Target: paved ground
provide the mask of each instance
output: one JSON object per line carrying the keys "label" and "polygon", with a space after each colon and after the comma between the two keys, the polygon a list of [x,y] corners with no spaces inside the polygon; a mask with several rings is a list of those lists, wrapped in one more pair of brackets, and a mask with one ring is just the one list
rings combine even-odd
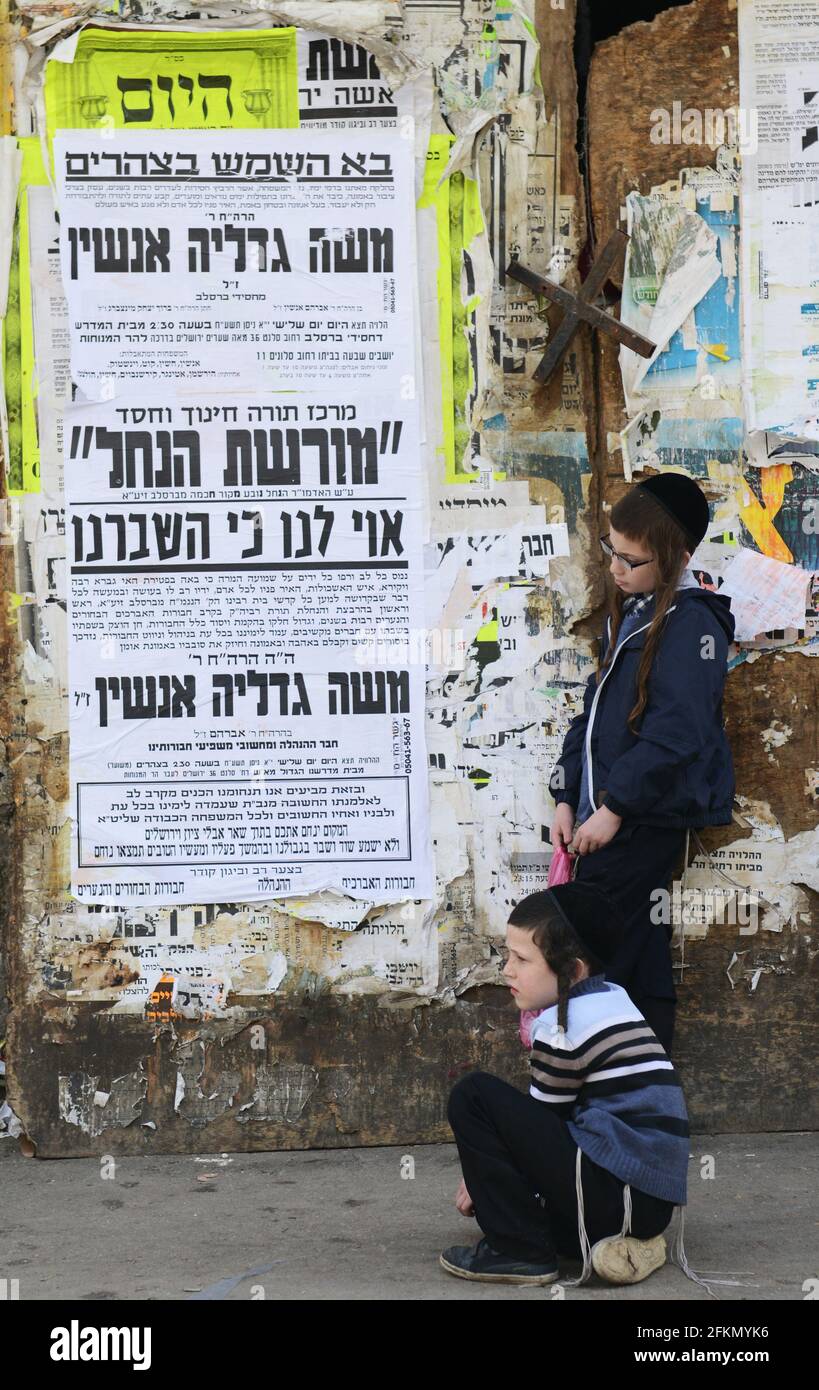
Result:
{"label": "paved ground", "polygon": [[[472,1244],[481,1234],[452,1204],[461,1171],[455,1144],[296,1152],[117,1159],[115,1176],[102,1179],[98,1159],[44,1161],[22,1157],[15,1139],[0,1139],[3,1243],[0,1276],[19,1280],[19,1300],[185,1300],[190,1299],[249,1300],[261,1284],[265,1298],[462,1300],[555,1298],[554,1290],[472,1284],[447,1274],[437,1263],[439,1250],[452,1243]],[[686,1251],[691,1268],[745,1281],[746,1286],[716,1289],[727,1300],[800,1300],[819,1291],[819,1137],[815,1133],[693,1137],[685,1234]],[[677,1268],[667,1265],[638,1287],[614,1289],[597,1281],[564,1292],[570,1300],[713,1300]],[[566,1278],[576,1276],[580,1265],[566,1264]]]}

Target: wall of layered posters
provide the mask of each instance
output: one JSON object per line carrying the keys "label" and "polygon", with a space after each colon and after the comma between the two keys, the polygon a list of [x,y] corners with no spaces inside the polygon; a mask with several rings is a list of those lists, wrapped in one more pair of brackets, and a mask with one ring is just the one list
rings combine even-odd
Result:
{"label": "wall of layered posters", "polygon": [[[298,1147],[450,1138],[443,1102],[453,1076],[475,1065],[523,1081],[523,1062],[496,952],[513,902],[547,883],[553,804],[545,785],[593,664],[603,592],[598,542],[609,507],[636,478],[668,469],[696,477],[708,497],[712,522],[694,561],[696,582],[729,593],[737,626],[725,696],[738,777],[734,824],[704,832],[673,895],[673,957],[680,986],[679,1063],[693,1120],[706,1131],[802,1125],[800,1077],[816,876],[816,770],[808,724],[819,615],[812,320],[813,95],[796,40],[818,5],[697,0],[596,47],[588,80],[586,188],[578,175],[574,8],[533,0],[296,0],[260,5],[120,0],[109,8],[23,0],[0,56],[12,119],[0,135],[0,289],[4,480],[0,552],[9,604],[0,642],[4,791],[10,804],[8,1096],[40,1155],[197,1148]],[[581,246],[595,252],[616,226],[629,233],[619,317],[659,346],[649,360],[581,331],[542,390],[532,380],[558,316],[505,272],[513,257],[576,290]],[[712,143],[674,142],[671,52],[696,56],[724,129]],[[765,1073],[772,1016],[795,1083],[749,1088],[744,1077]],[[752,146],[740,115],[766,107],[766,126]],[[787,189],[787,224],[769,221],[776,179]],[[753,931],[742,925],[750,899],[760,908]]]}
{"label": "wall of layered posters", "polygon": [[[20,692],[15,731],[23,741],[27,808],[20,820],[18,1002],[152,1029],[235,1025],[297,995],[306,973],[322,996],[370,996],[386,1011],[453,1001],[473,984],[497,978],[496,942],[521,891],[544,883],[549,860],[547,774],[590,658],[568,633],[580,597],[549,566],[569,553],[569,532],[585,508],[589,475],[573,354],[547,443],[552,473],[535,495],[510,450],[510,424],[532,427],[530,377],[545,344],[543,305],[504,284],[512,253],[567,267],[576,241],[575,199],[559,194],[559,112],[544,108],[532,3],[366,7],[354,1],[301,6],[256,13],[233,6],[186,16],[57,13],[28,16],[13,54],[16,134],[3,140],[3,214],[15,231],[4,286],[4,430]],[[144,1113],[143,1073],[116,1087],[87,1065],[47,1073],[66,1143],[81,1144]]]}
{"label": "wall of layered posters", "polygon": [[[0,540],[8,620],[2,629],[0,708],[10,845],[5,867],[10,993],[6,1050],[10,1102],[41,1155],[197,1148],[301,1147],[450,1138],[443,1102],[453,1076],[475,1065],[522,1081],[524,1065],[497,952],[512,905],[547,882],[553,809],[547,783],[597,653],[605,512],[636,477],[671,469],[699,480],[712,520],[696,559],[696,582],[730,592],[738,623],[726,694],[739,778],[734,822],[692,844],[685,882],[691,913],[674,896],[673,947],[680,985],[680,1058],[692,1116],[703,1130],[785,1128],[801,1123],[802,1001],[817,879],[816,770],[804,725],[819,634],[811,297],[790,281],[809,263],[813,129],[796,49],[769,5],[701,0],[597,47],[589,75],[586,189],[577,170],[573,0],[288,0],[262,5],[117,0],[110,8],[20,0],[0,60],[12,118],[0,136],[0,291],[4,491]],[[599,248],[616,225],[629,234],[619,317],[659,346],[651,361],[582,331],[543,390],[532,380],[559,317],[506,272],[513,258],[576,290],[581,247]],[[738,40],[743,104],[792,112],[752,153],[730,122],[711,150],[653,140],[670,45],[708,57],[704,79],[728,109]],[[782,999],[790,1016],[791,1088],[752,1086]],[[786,246],[764,210],[772,178],[792,174]],[[714,915],[752,899],[762,907],[753,936]],[[770,40],[778,56],[773,90],[758,57]]]}

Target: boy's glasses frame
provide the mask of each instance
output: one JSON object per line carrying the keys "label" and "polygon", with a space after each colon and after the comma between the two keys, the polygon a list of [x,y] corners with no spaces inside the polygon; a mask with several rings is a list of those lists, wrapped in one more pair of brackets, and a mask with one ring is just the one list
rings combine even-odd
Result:
{"label": "boy's glasses frame", "polygon": [[608,536],[604,537],[600,536],[600,543],[604,553],[610,558],[616,558],[630,570],[634,570],[646,564],[652,563],[654,557],[641,561],[634,561],[620,554],[614,550],[609,541]]}

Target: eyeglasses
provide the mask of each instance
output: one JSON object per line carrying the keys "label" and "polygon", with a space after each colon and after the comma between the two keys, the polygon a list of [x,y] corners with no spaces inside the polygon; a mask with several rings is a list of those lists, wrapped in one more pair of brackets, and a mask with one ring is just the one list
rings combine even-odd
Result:
{"label": "eyeglasses", "polygon": [[632,571],[641,566],[652,562],[654,557],[640,561],[634,561],[616,552],[610,544],[607,537],[600,537],[600,544],[605,554],[610,558],[615,557]]}

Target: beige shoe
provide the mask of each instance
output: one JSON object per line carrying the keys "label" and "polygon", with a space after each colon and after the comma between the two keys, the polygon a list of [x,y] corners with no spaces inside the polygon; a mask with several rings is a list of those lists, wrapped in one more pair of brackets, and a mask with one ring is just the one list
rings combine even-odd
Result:
{"label": "beige shoe", "polygon": [[619,1235],[606,1238],[594,1244],[591,1254],[593,1268],[599,1277],[610,1283],[621,1285],[640,1282],[665,1263],[667,1252],[665,1237],[661,1234],[645,1241],[635,1237]]}

